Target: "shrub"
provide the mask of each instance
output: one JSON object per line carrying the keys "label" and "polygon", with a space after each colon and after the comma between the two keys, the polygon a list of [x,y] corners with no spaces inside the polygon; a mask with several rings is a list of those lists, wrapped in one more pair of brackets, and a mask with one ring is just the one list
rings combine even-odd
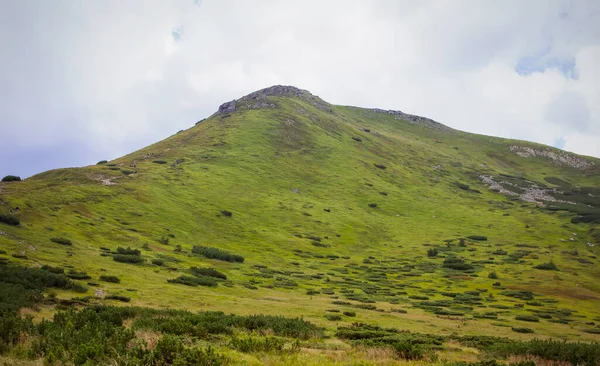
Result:
{"label": "shrub", "polygon": [[201,255],[207,258],[220,260],[230,262],[236,262],[243,263],[245,258],[237,254],[233,254],[223,250],[215,248],[203,246],[193,246],[192,253]]}
{"label": "shrub", "polygon": [[343,315],[350,317],[354,317],[356,316],[356,312],[352,311],[345,311],[344,310]]}
{"label": "shrub", "polygon": [[168,283],[174,283],[181,284],[194,287],[200,286],[215,287],[218,285],[215,279],[210,277],[202,276],[186,276],[182,275],[177,278],[167,280]]}
{"label": "shrub", "polygon": [[91,275],[90,277],[86,272],[80,272],[76,270],[72,269],[71,269],[67,272],[66,276],[69,278],[73,279],[82,280],[91,279]]}
{"label": "shrub", "polygon": [[8,175],[2,178],[2,182],[6,182],[21,181],[21,178],[18,176],[10,175]]}
{"label": "shrub", "polygon": [[487,241],[488,238],[486,236],[476,235],[466,237],[472,240],[479,241]]}
{"label": "shrub", "polygon": [[140,256],[141,255],[141,251],[138,249],[133,249],[129,247],[127,248],[118,247],[117,249],[117,253],[119,254],[128,255]]}
{"label": "shrub", "polygon": [[368,206],[372,208],[376,208],[379,206],[375,203],[369,203]]}
{"label": "shrub", "polygon": [[12,215],[8,214],[0,214],[0,222],[10,225],[16,226],[20,225],[20,220],[16,217]]}
{"label": "shrub", "polygon": [[551,261],[547,263],[544,263],[534,266],[535,269],[546,270],[553,270],[558,271],[558,268],[553,261]]}
{"label": "shrub", "polygon": [[247,336],[242,337],[233,337],[230,342],[229,346],[239,351],[244,353],[263,352],[279,352],[283,350],[286,342],[285,339],[277,337],[269,336],[263,337]]}
{"label": "shrub", "polygon": [[112,275],[101,275],[99,278],[99,280],[112,283],[120,283],[120,279],[116,276]]}
{"label": "shrub", "polygon": [[47,265],[43,265],[41,268],[41,269],[52,273],[59,274],[64,274],[64,269],[61,267],[54,267]]}
{"label": "shrub", "polygon": [[438,250],[435,248],[430,248],[427,252],[428,257],[436,257],[438,254]]}
{"label": "shrub", "polygon": [[104,297],[104,299],[113,300],[117,300],[123,302],[130,302],[131,299],[128,297],[121,295],[108,295]]}
{"label": "shrub", "polygon": [[534,330],[529,328],[519,327],[513,327],[511,328],[513,332],[522,333],[534,333]]}
{"label": "shrub", "polygon": [[152,264],[159,266],[165,265],[164,264],[164,260],[156,258],[154,259],[152,259]]}
{"label": "shrub", "polygon": [[493,271],[488,274],[488,278],[493,279],[498,279],[498,275],[497,275],[496,271]]}
{"label": "shrub", "polygon": [[204,276],[222,279],[225,280],[227,279],[227,276],[213,268],[204,268],[192,267],[191,266],[190,271],[193,275],[200,276]]}
{"label": "shrub", "polygon": [[223,215],[227,217],[231,217],[232,216],[232,212],[227,210],[222,210],[219,212]]}
{"label": "shrub", "polygon": [[100,165],[105,164],[109,161],[106,160],[102,160],[96,163],[98,164],[95,165]]}
{"label": "shrub", "polygon": [[519,315],[514,318],[517,320],[518,320],[530,322],[539,322],[539,318],[537,316],[531,315]]}
{"label": "shrub", "polygon": [[358,137],[352,137],[352,139],[358,142],[362,142],[362,139]]}
{"label": "shrub", "polygon": [[464,271],[466,270],[470,270],[474,268],[471,264],[465,263],[464,259],[453,257],[449,257],[444,260],[443,267],[447,268],[451,268],[451,269]]}
{"label": "shrub", "polygon": [[374,163],[374,166],[380,169],[385,170],[387,167],[386,166],[382,164],[378,164]]}
{"label": "shrub", "polygon": [[342,317],[340,315],[334,314],[327,314],[324,316],[327,320],[332,321],[338,321],[342,320]]}
{"label": "shrub", "polygon": [[162,237],[156,240],[161,244],[166,245],[170,244],[169,243],[169,237],[165,236]]}
{"label": "shrub", "polygon": [[56,238],[51,238],[50,241],[51,241],[58,244],[70,246],[72,245],[72,241],[68,239],[60,237]]}
{"label": "shrub", "polygon": [[160,164],[166,164],[168,163],[164,160],[153,160],[153,163]]}
{"label": "shrub", "polygon": [[509,254],[505,251],[501,249],[499,249],[493,252],[492,253],[492,254],[497,255],[505,255]]}
{"label": "shrub", "polygon": [[139,256],[135,255],[120,254],[116,254],[114,255],[113,256],[113,261],[124,263],[129,263],[134,264],[143,263],[144,259]]}

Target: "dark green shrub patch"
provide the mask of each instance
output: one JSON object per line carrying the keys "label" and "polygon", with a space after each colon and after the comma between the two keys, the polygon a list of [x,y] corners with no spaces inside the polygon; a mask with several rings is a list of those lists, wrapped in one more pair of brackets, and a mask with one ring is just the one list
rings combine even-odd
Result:
{"label": "dark green shrub patch", "polygon": [[98,278],[102,281],[113,283],[120,283],[120,279],[116,276],[112,275],[102,275]]}
{"label": "dark green shrub patch", "polygon": [[535,269],[546,270],[551,270],[558,271],[558,267],[556,266],[554,262],[551,261],[547,263],[544,263],[534,266]]}
{"label": "dark green shrub patch", "polygon": [[185,276],[183,275],[177,278],[173,279],[166,280],[170,283],[175,283],[182,284],[195,287],[200,285],[201,286],[215,287],[218,285],[217,281],[213,278],[209,277],[196,275],[197,276]]}
{"label": "dark green shrub patch", "polygon": [[139,256],[141,255],[141,251],[138,249],[133,249],[129,247],[128,248],[118,247],[116,252],[119,254],[126,255],[130,255]]}
{"label": "dark green shrub patch", "polygon": [[223,216],[227,217],[231,217],[232,216],[232,212],[227,210],[221,210],[220,212]]}
{"label": "dark green shrub patch", "polygon": [[374,163],[374,166],[378,168],[384,170],[388,168],[386,166],[382,164],[378,164]]}
{"label": "dark green shrub patch", "polygon": [[327,314],[324,316],[327,320],[334,321],[338,321],[342,320],[342,317],[339,315],[331,314]]}
{"label": "dark green shrub patch", "polygon": [[519,327],[513,327],[511,328],[513,332],[522,333],[534,333],[534,330],[529,328]]}
{"label": "dark green shrub patch", "polygon": [[115,300],[123,302],[130,302],[131,299],[128,297],[122,295],[118,295],[114,294],[116,295],[108,295],[104,297],[104,299],[111,300]]}
{"label": "dark green shrub patch", "polygon": [[343,315],[350,317],[354,317],[356,316],[356,312],[352,311],[345,311],[344,310]]}
{"label": "dark green shrub patch", "polygon": [[191,266],[190,271],[193,275],[200,276],[204,276],[216,278],[226,280],[227,276],[223,273],[220,272],[213,268],[206,268],[192,267]]}
{"label": "dark green shrub patch", "polygon": [[59,237],[57,238],[51,238],[50,240],[55,243],[63,245],[71,246],[72,245],[72,241],[68,239]]}
{"label": "dark green shrub patch", "polygon": [[105,164],[109,161],[105,160],[101,160],[99,161],[98,161],[96,165],[100,165]]}
{"label": "dark green shrub patch", "polygon": [[167,161],[163,160],[153,160],[152,162],[156,164],[167,164]]}
{"label": "dark green shrub patch", "polygon": [[155,258],[153,259],[152,259],[151,263],[155,265],[160,266],[164,265],[164,263],[165,263],[163,259]]}
{"label": "dark green shrub patch", "polygon": [[473,235],[471,236],[467,236],[467,238],[472,240],[479,241],[487,241],[488,238],[486,236],[478,235]]}
{"label": "dark green shrub patch", "polygon": [[498,279],[498,275],[497,275],[496,271],[493,271],[488,274],[488,278],[493,279]]}
{"label": "dark green shrub patch", "polygon": [[282,352],[287,341],[283,338],[270,336],[263,337],[249,336],[240,337],[236,336],[231,339],[229,346],[230,347],[244,353],[269,352]]}
{"label": "dark green shrub patch", "polygon": [[230,262],[236,262],[243,263],[245,258],[240,255],[233,254],[223,250],[215,248],[203,246],[193,246],[192,253],[201,255],[207,258],[220,260]]}
{"label": "dark green shrub patch", "polygon": [[436,257],[438,254],[438,250],[435,248],[430,248],[427,252],[428,257]]}
{"label": "dark green shrub patch", "polygon": [[452,269],[462,271],[470,270],[474,268],[472,265],[465,262],[464,259],[455,257],[450,257],[445,259],[443,263],[443,267]]}
{"label": "dark green shrub patch", "polygon": [[537,316],[531,315],[518,315],[514,318],[517,320],[532,322],[539,322],[539,318]]}
{"label": "dark green shrub patch", "polygon": [[64,269],[61,267],[54,267],[47,265],[42,265],[41,269],[52,273],[59,274],[64,274]]}
{"label": "dark green shrub patch", "polygon": [[0,214],[0,222],[9,225],[16,226],[20,225],[20,220],[16,217],[14,215],[8,214]]}
{"label": "dark green shrub patch", "polygon": [[516,298],[523,300],[533,300],[534,296],[532,292],[528,291],[527,291],[506,290],[501,292],[500,293],[500,294],[506,296]]}
{"label": "dark green shrub patch", "polygon": [[120,254],[116,254],[114,255],[113,256],[113,260],[117,262],[126,263],[137,264],[142,263],[145,261],[141,256],[135,255]]}
{"label": "dark green shrub patch", "polygon": [[491,253],[494,255],[505,255],[509,254],[505,251],[501,249],[499,249]]}
{"label": "dark green shrub patch", "polygon": [[21,178],[18,176],[11,175],[7,175],[2,178],[2,182],[8,182],[21,181]]}
{"label": "dark green shrub patch", "polygon": [[78,280],[82,280],[91,279],[91,275],[90,277],[86,272],[80,272],[74,269],[70,269],[69,271],[68,269],[66,276],[69,278]]}

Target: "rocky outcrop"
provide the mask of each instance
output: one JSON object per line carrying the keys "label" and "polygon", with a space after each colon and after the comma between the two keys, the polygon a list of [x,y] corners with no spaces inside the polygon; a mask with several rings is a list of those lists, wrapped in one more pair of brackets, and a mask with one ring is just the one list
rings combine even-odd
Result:
{"label": "rocky outcrop", "polygon": [[[480,175],[480,178],[484,184],[486,184],[490,190],[505,195],[518,197],[522,200],[528,202],[532,202],[542,206],[548,202],[557,202],[573,204],[575,203],[573,202],[556,199],[552,194],[562,193],[554,188],[547,188],[539,186],[533,182],[526,186],[517,186],[514,184],[505,180],[498,180],[493,176]],[[515,191],[506,188],[507,186],[510,188],[515,187]]]}
{"label": "rocky outcrop", "polygon": [[453,131],[453,129],[445,125],[428,118],[420,116],[408,114],[398,110],[386,110],[374,108],[370,111],[377,113],[383,113],[393,115],[396,119],[400,119],[405,120],[412,124],[422,125],[426,127],[437,129],[443,131],[449,132]]}
{"label": "rocky outcrop", "polygon": [[566,165],[578,169],[584,170],[594,166],[594,163],[590,161],[567,152],[558,150],[542,149],[535,149],[531,147],[514,145],[509,147],[509,150],[524,158],[531,157],[542,157],[547,158],[560,165]]}
{"label": "rocky outcrop", "polygon": [[291,86],[276,85],[271,87],[259,90],[243,97],[239,99],[224,103],[219,108],[217,115],[221,115],[231,113],[237,110],[250,109],[261,109],[274,108],[278,107],[277,101],[268,97],[291,97],[300,99],[312,105],[321,110],[331,113],[332,111],[331,105],[307,91]]}

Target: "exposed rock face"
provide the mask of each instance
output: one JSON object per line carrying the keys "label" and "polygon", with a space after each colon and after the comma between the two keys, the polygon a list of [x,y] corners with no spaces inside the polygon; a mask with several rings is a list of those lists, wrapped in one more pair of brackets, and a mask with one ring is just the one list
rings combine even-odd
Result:
{"label": "exposed rock face", "polygon": [[239,99],[224,103],[219,108],[217,115],[225,114],[244,109],[256,109],[275,108],[278,106],[276,101],[270,99],[267,97],[282,97],[282,96],[299,98],[324,111],[331,113],[332,111],[331,106],[323,100],[307,91],[291,86],[276,85],[271,87],[260,90],[247,95]]}
{"label": "exposed rock face", "polygon": [[[547,202],[558,202],[574,204],[575,203],[557,199],[551,194],[562,193],[553,188],[548,188],[540,187],[532,182],[529,186],[523,187],[518,187],[510,182],[502,180],[495,180],[494,176],[481,175],[480,178],[487,187],[492,191],[506,195],[518,197],[523,201],[536,203],[542,206]],[[512,186],[517,188],[520,193],[511,190],[504,187],[506,186]]]}
{"label": "exposed rock face", "polygon": [[223,103],[223,104],[219,106],[218,114],[225,114],[234,112],[236,109],[236,100],[231,100],[233,101]]}
{"label": "exposed rock face", "polygon": [[535,149],[530,147],[513,145],[509,149],[513,152],[522,157],[534,157],[538,156],[550,159],[556,163],[571,166],[571,167],[584,170],[594,166],[594,163],[585,159],[564,151],[556,151],[548,149]]}
{"label": "exposed rock face", "polygon": [[440,123],[428,118],[415,115],[408,114],[398,110],[384,110],[375,108],[370,110],[376,113],[384,113],[394,115],[396,119],[401,119],[406,120],[410,123],[415,124],[422,125],[427,127],[449,132],[453,131],[453,129]]}

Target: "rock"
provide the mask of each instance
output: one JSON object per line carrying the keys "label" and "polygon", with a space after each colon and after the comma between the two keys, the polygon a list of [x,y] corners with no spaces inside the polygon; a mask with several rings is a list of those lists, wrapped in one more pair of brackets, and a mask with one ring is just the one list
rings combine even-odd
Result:
{"label": "rock", "polygon": [[226,114],[234,112],[236,109],[236,100],[231,100],[233,101],[223,103],[223,104],[219,106],[218,114]]}

